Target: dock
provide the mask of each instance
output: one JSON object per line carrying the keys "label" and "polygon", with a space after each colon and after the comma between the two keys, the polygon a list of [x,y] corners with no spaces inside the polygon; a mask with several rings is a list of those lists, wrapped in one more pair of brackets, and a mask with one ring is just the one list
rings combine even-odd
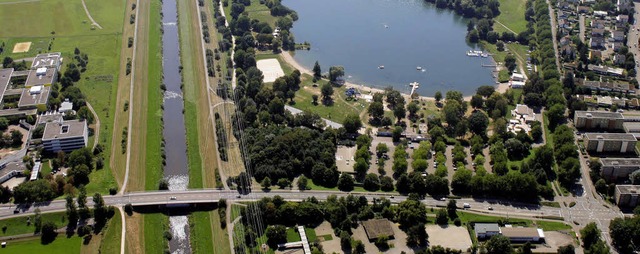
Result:
{"label": "dock", "polygon": [[419,88],[419,83],[417,82],[412,82],[411,84],[410,82],[411,90],[410,96],[412,97],[416,89]]}

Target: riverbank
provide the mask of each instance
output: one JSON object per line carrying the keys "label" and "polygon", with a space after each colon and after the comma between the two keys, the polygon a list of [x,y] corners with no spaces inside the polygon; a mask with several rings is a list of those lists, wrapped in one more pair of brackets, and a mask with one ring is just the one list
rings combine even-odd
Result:
{"label": "riverbank", "polygon": [[[284,61],[296,69],[297,69],[303,74],[313,75],[312,71],[298,63],[289,51],[284,51],[280,54]],[[359,90],[363,94],[384,93],[384,89],[370,87],[365,85],[352,83],[347,81],[345,84],[346,87],[352,87]],[[495,85],[496,91],[502,93],[506,92],[509,88],[509,83],[500,83]],[[426,100],[435,101],[435,97],[427,96],[419,96],[419,100]],[[472,96],[465,96],[463,100],[470,101]],[[409,94],[403,93],[406,99],[409,100]],[[448,91],[441,91],[444,95]]]}

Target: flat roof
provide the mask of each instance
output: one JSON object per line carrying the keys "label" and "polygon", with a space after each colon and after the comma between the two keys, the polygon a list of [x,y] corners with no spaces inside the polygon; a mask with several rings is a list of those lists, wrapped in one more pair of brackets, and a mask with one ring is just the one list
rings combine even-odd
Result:
{"label": "flat roof", "polygon": [[640,193],[640,185],[616,185],[616,188],[619,193],[624,194],[636,194]]}
{"label": "flat roof", "polygon": [[363,221],[362,224],[369,239],[375,239],[381,236],[389,236],[389,237],[394,235],[393,230],[389,221],[390,220],[384,219],[370,219],[372,220]]}
{"label": "flat roof", "polygon": [[34,70],[30,71],[26,81],[25,84],[26,87],[36,86],[39,85],[52,84],[54,80],[57,70],[54,68],[47,68],[46,73],[45,75],[37,75],[37,71]]}
{"label": "flat roof", "polygon": [[496,223],[477,223],[474,225],[474,229],[476,233],[496,232],[500,232],[500,228],[498,224]]}
{"label": "flat roof", "polygon": [[625,133],[584,133],[585,137],[590,140],[596,140],[600,139],[607,140],[631,141],[637,141],[634,135],[633,134]]}
{"label": "flat roof", "polygon": [[41,162],[37,161],[36,161],[33,167],[31,172],[30,181],[32,181],[37,180],[38,176],[39,171],[40,173],[41,166]]}
{"label": "flat roof", "polygon": [[640,132],[640,122],[624,122],[623,124],[623,128],[628,132]]}
{"label": "flat roof", "polygon": [[620,113],[616,112],[600,111],[575,111],[575,115],[579,117],[589,117],[589,114],[591,117],[600,118],[609,118],[618,119],[622,119],[625,117]]}
{"label": "flat roof", "polygon": [[18,105],[20,107],[25,107],[32,106],[43,105],[47,103],[50,91],[50,87],[48,86],[44,86],[41,92],[36,94],[31,94],[29,89],[23,89]]}
{"label": "flat roof", "polygon": [[544,237],[544,235],[541,236],[538,230],[538,228],[526,227],[502,227],[500,228],[502,236],[503,235],[509,238],[523,238],[527,237],[531,238],[538,237]]}
{"label": "flat roof", "polygon": [[0,69],[0,99],[3,97],[6,90],[10,82],[10,80],[14,71],[14,69],[12,68],[9,68],[5,69]]}
{"label": "flat roof", "polygon": [[71,120],[73,121],[54,122],[50,122],[46,123],[42,139],[43,141],[64,138],[80,137],[84,135],[86,127],[86,122],[78,120]]}
{"label": "flat roof", "polygon": [[59,52],[56,52],[52,53],[48,53],[40,54],[36,55],[32,64],[31,69],[36,69],[42,67],[53,67],[57,68],[60,64],[61,57],[61,53]]}
{"label": "flat roof", "polygon": [[600,158],[600,163],[601,161],[602,166],[640,166],[640,158]]}

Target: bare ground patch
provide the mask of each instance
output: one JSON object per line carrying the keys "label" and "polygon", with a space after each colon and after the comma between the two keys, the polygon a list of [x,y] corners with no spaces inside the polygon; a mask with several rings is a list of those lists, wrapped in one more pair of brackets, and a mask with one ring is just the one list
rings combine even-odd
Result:
{"label": "bare ground patch", "polygon": [[16,43],[14,46],[12,54],[13,53],[23,53],[28,52],[31,46],[32,42],[19,42],[21,43]]}
{"label": "bare ground patch", "polygon": [[431,246],[439,245],[441,246],[464,251],[471,247],[472,243],[470,236],[466,228],[462,227],[450,226],[442,227],[438,225],[429,225],[425,228],[429,236],[429,242]]}

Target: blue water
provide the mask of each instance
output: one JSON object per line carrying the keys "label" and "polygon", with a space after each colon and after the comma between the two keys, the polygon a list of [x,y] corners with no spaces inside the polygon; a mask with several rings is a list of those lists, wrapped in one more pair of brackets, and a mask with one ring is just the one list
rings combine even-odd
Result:
{"label": "blue water", "polygon": [[[302,65],[311,69],[318,60],[324,73],[333,65],[341,65],[345,67],[347,81],[368,86],[381,88],[392,86],[399,91],[409,93],[408,84],[415,81],[421,84],[418,93],[424,96],[433,96],[436,91],[459,90],[465,95],[473,95],[478,86],[496,84],[491,74],[492,68],[482,67],[483,63],[488,64],[492,63],[491,58],[469,57],[464,53],[475,47],[465,41],[467,20],[448,10],[439,10],[433,5],[420,0],[284,0],[283,4],[296,11],[299,17],[292,29],[296,42],[311,42],[311,51],[301,50],[295,52],[294,58]],[[418,66],[422,67],[425,71],[416,70]],[[384,65],[385,69],[378,69],[379,65]]]}

